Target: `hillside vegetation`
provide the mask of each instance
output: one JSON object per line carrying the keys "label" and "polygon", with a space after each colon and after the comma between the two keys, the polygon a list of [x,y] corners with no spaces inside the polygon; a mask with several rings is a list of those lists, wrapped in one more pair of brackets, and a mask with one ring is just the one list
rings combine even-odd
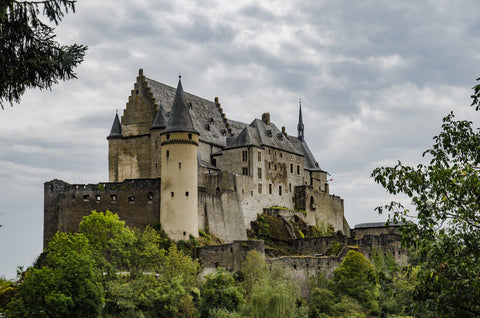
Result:
{"label": "hillside vegetation", "polygon": [[[45,254],[39,258],[34,266],[19,272],[18,280],[14,282],[2,280],[0,286],[0,306],[6,317],[274,317],[326,317],[355,316],[360,317],[412,313],[412,301],[409,292],[414,286],[415,273],[401,271],[381,255],[373,265],[359,253],[350,251],[330,282],[318,275],[312,281],[310,299],[301,299],[299,285],[281,268],[269,266],[258,252],[251,252],[238,272],[232,273],[220,268],[206,276],[200,275],[201,269],[199,262],[187,253],[197,245],[215,243],[210,234],[203,232],[200,238],[174,244],[157,231],[149,227],[142,231],[129,229],[116,215],[108,211],[104,213],[93,211],[91,215],[83,218],[78,233],[57,233],[51,241]],[[277,223],[271,222],[272,237],[279,240],[288,239],[274,229]]]}

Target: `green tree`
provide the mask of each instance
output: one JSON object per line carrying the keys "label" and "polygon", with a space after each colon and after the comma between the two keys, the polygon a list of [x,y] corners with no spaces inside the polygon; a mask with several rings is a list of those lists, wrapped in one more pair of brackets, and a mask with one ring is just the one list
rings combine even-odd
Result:
{"label": "green tree", "polygon": [[310,297],[309,310],[308,317],[315,318],[319,318],[332,315],[334,306],[337,302],[336,297],[333,292],[325,288],[314,288],[311,292]]}
{"label": "green tree", "polygon": [[366,309],[375,313],[378,309],[378,290],[375,279],[375,273],[372,263],[360,253],[352,250],[349,251],[339,267],[334,270],[333,283],[333,288],[337,294],[343,294],[359,301],[360,304]]}
{"label": "green tree", "polygon": [[205,281],[201,289],[201,300],[199,308],[202,317],[210,317],[210,311],[217,309],[223,309],[230,312],[235,312],[244,301],[244,295],[245,291],[240,287],[235,284],[234,275],[222,268],[218,268],[216,272],[206,276]]}
{"label": "green tree", "polygon": [[244,278],[243,285],[247,293],[247,303],[243,311],[244,315],[250,317],[299,317],[302,310],[300,299],[300,287],[285,273],[283,269],[275,266],[268,266],[261,255],[256,251],[252,251],[247,254],[247,258],[242,265],[241,270],[241,276]]}
{"label": "green tree", "polygon": [[127,270],[130,266],[130,260],[132,256],[132,247],[136,241],[136,237],[134,232],[125,226],[125,222],[120,220],[118,215],[108,211],[104,212],[96,212],[95,210],[89,215],[84,217],[79,226],[79,233],[82,233],[87,239],[91,250],[96,260],[97,266],[102,273],[106,273],[105,278],[105,282],[115,277],[120,270]]}
{"label": "green tree", "polygon": [[83,61],[84,55],[87,47],[83,45],[62,45],[56,42],[53,28],[44,23],[41,13],[56,26],[69,11],[75,11],[75,1],[67,0],[28,1],[14,0],[2,0],[0,4],[0,65],[2,65],[2,72],[0,72],[0,105],[3,110],[5,101],[11,104],[19,101],[27,88],[49,89],[60,80],[65,80],[76,78],[74,68]]}
{"label": "green tree", "polygon": [[[392,167],[378,167],[372,173],[375,181],[380,184],[391,194],[404,194],[410,198],[415,208],[414,214],[397,201],[376,209],[381,213],[385,211],[389,212],[391,221],[404,223],[401,229],[403,243],[407,246],[415,245],[418,255],[421,260],[418,273],[418,279],[414,294],[414,301],[425,309],[432,310],[439,315],[452,316],[480,316],[480,267],[478,263],[480,256],[479,242],[480,238],[480,136],[478,128],[474,128],[472,122],[464,120],[456,121],[452,112],[443,119],[442,130],[434,139],[434,146],[422,154],[431,158],[428,165],[419,164],[415,167],[407,166],[400,163]],[[413,217],[417,222],[410,222]]]}
{"label": "green tree", "polygon": [[49,244],[47,259],[48,265],[41,268],[29,268],[24,275],[23,282],[19,285],[17,293],[13,300],[7,305],[7,317],[94,317],[101,313],[103,290],[99,280],[99,274],[95,269],[95,262],[89,249],[88,241],[83,234],[56,233]]}

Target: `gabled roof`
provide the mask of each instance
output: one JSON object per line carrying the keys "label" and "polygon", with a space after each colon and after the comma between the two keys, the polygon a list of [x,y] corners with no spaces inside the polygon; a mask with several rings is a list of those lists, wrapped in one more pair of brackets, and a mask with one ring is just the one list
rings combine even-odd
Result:
{"label": "gabled roof", "polygon": [[[188,93],[184,92],[186,103],[189,109],[194,129],[200,134],[200,140],[204,142],[224,147],[226,144],[226,138],[230,136],[229,128],[227,125],[227,120],[220,110],[218,105],[213,102]],[[170,113],[176,91],[175,88],[145,77],[148,86],[151,90],[155,99],[158,104],[162,104],[168,119]],[[154,120],[152,117],[152,123]]]}
{"label": "gabled roof", "polygon": [[229,149],[250,146],[264,147],[265,146],[300,155],[304,154],[299,151],[281,131],[272,123],[266,123],[264,120],[256,119],[249,125],[244,127],[244,128],[235,139],[228,143],[225,149]]}
{"label": "gabled roof", "polygon": [[198,133],[195,129],[192,120],[188,106],[186,100],[180,78],[179,80],[175,96],[172,105],[166,128],[162,133],[162,134],[170,132],[187,132]]}
{"label": "gabled roof", "polygon": [[122,138],[122,131],[120,122],[119,118],[118,113],[116,113],[112,126],[110,133],[107,137],[107,139],[120,138]]}

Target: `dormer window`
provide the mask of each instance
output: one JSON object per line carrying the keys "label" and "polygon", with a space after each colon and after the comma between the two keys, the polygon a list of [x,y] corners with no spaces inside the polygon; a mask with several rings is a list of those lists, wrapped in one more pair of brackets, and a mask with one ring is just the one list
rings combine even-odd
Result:
{"label": "dormer window", "polygon": [[193,107],[192,103],[190,101],[188,104],[189,109],[191,110]]}
{"label": "dormer window", "polygon": [[209,123],[212,124],[214,123],[214,120],[211,116],[209,119]]}
{"label": "dormer window", "polygon": [[272,137],[272,131],[270,130],[266,130],[266,134],[268,137]]}

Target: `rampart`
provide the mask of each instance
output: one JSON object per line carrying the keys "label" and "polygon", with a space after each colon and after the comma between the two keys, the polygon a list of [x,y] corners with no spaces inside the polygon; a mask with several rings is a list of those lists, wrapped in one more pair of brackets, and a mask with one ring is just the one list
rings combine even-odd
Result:
{"label": "rampart", "polygon": [[235,241],[230,244],[217,245],[204,247],[197,249],[197,255],[205,268],[210,268],[223,267],[230,271],[236,271],[240,270],[242,264],[246,259],[248,253],[253,250],[258,251],[261,255],[265,256],[265,249],[264,242],[260,240],[247,240],[245,241]]}
{"label": "rampart", "polygon": [[50,239],[58,231],[76,231],[83,217],[90,214],[92,210],[103,211],[108,210],[118,214],[119,218],[130,227],[143,229],[148,225],[157,226],[160,221],[160,179],[144,179],[126,180],[120,183],[76,184],[71,184],[55,179],[44,184],[44,248],[46,248]]}

